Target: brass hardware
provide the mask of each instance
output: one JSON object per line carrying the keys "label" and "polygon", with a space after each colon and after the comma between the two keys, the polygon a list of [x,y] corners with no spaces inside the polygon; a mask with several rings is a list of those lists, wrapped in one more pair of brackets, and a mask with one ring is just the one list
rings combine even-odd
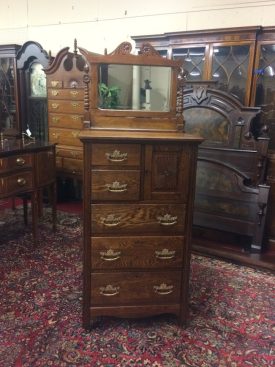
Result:
{"label": "brass hardware", "polygon": [[80,116],[76,115],[72,115],[71,118],[71,119],[75,121],[80,120]]}
{"label": "brass hardware", "polygon": [[74,97],[76,97],[79,93],[80,92],[73,90],[75,91],[70,91],[70,94]]}
{"label": "brass hardware", "polygon": [[51,93],[53,96],[57,96],[59,93],[59,91],[57,90],[52,90]]}
{"label": "brass hardware", "polygon": [[156,250],[155,253],[156,258],[160,259],[165,260],[171,259],[175,257],[175,253],[176,253],[174,250],[170,251],[167,249],[165,248],[160,251]]}
{"label": "brass hardware", "polygon": [[17,184],[20,186],[24,186],[26,183],[27,182],[25,178],[23,178],[19,177],[17,180]]}
{"label": "brass hardware", "polygon": [[59,108],[59,104],[55,103],[52,103],[51,105],[53,109],[58,109]]}
{"label": "brass hardware", "polygon": [[101,258],[102,260],[107,261],[114,261],[119,259],[121,255],[121,251],[115,251],[112,249],[108,249],[108,250],[104,252],[100,252]]}
{"label": "brass hardware", "polygon": [[76,132],[74,131],[72,132],[71,133],[74,138],[77,138],[79,135],[79,131]]}
{"label": "brass hardware", "polygon": [[104,296],[114,296],[120,293],[119,292],[120,287],[118,286],[114,286],[110,284],[104,287],[100,287],[100,294]]}
{"label": "brass hardware", "polygon": [[58,133],[52,133],[52,136],[55,138],[59,138],[60,134]]}
{"label": "brass hardware", "polygon": [[74,108],[76,108],[80,106],[80,104],[76,102],[71,102],[71,106]]}
{"label": "brass hardware", "polygon": [[118,150],[115,150],[111,153],[105,153],[105,155],[109,161],[114,162],[121,162],[127,160],[128,156],[128,154],[126,153],[122,153]]}
{"label": "brass hardware", "polygon": [[157,293],[161,295],[167,295],[172,293],[174,288],[174,286],[172,285],[168,285],[165,283],[163,283],[158,286],[155,285],[153,288],[156,294]]}
{"label": "brass hardware", "polygon": [[51,81],[51,86],[53,87],[57,87],[59,85],[59,81]]}
{"label": "brass hardware", "polygon": [[79,153],[75,151],[70,151],[70,155],[75,158],[79,155]]}
{"label": "brass hardware", "polygon": [[119,225],[120,223],[121,218],[119,217],[117,217],[113,214],[108,214],[106,218],[102,217],[101,220],[102,224],[108,227],[114,227]]}
{"label": "brass hardware", "polygon": [[114,192],[119,193],[128,191],[127,190],[127,184],[119,184],[121,183],[117,181],[113,181],[115,182],[112,182],[112,184],[107,184],[105,185],[107,188],[109,192]]}
{"label": "brass hardware", "polygon": [[26,162],[22,157],[20,157],[16,159],[16,164],[19,166],[23,166]]}
{"label": "brass hardware", "polygon": [[60,118],[55,116],[53,116],[52,119],[52,121],[56,123],[60,121]]}
{"label": "brass hardware", "polygon": [[166,214],[163,216],[158,216],[157,219],[160,225],[167,226],[171,226],[177,224],[177,216],[171,216],[170,214]]}

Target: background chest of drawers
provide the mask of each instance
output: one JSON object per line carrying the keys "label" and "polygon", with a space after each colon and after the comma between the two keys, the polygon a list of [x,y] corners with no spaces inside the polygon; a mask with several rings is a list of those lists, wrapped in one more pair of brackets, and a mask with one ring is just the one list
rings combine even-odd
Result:
{"label": "background chest of drawers", "polygon": [[51,65],[45,71],[47,78],[48,114],[49,142],[57,144],[56,153],[57,176],[82,179],[83,163],[83,157],[82,148],[78,136],[83,124],[84,104],[83,100],[84,96],[83,87],[83,70],[85,62],[79,54],[68,52],[69,48],[65,48],[59,52]]}
{"label": "background chest of drawers", "polygon": [[156,134],[152,133],[83,131],[79,136],[84,146],[84,326],[89,327],[91,321],[98,316],[138,317],[166,313],[172,313],[177,315],[181,324],[186,323],[188,314],[188,285],[190,254],[190,239],[195,176],[198,139],[179,133],[167,133]]}

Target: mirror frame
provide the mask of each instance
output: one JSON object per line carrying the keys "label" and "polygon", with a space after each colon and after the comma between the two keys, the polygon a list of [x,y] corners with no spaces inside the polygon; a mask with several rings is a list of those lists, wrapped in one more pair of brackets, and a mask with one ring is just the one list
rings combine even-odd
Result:
{"label": "mirror frame", "polygon": [[[82,54],[86,61],[85,73],[83,79],[85,86],[84,106],[85,110],[85,116],[84,127],[88,127],[90,120],[90,126],[99,126],[104,125],[104,121],[108,125],[107,117],[113,120],[109,123],[110,127],[113,122],[113,127],[120,127],[119,118],[123,117],[132,118],[132,123],[138,118],[140,122],[144,120],[144,125],[146,128],[146,119],[155,119],[161,122],[155,127],[161,130],[161,123],[168,119],[173,120],[177,113],[177,96],[179,81],[179,75],[183,76],[183,66],[181,60],[172,60],[164,58],[155,50],[151,44],[147,43],[143,44],[139,51],[139,54],[131,54],[132,46],[130,42],[122,42],[115,50],[109,54],[106,53],[103,55],[90,52],[83,48],[79,48],[80,53]],[[104,64],[106,65],[110,64],[129,65],[150,66],[171,67],[170,100],[169,111],[134,110],[130,109],[121,110],[117,109],[101,109],[98,105],[99,96],[98,87],[98,83],[100,82],[99,67]],[[171,122],[168,125],[172,128]],[[137,129],[140,129],[137,123]],[[132,124],[128,124],[130,128]]]}

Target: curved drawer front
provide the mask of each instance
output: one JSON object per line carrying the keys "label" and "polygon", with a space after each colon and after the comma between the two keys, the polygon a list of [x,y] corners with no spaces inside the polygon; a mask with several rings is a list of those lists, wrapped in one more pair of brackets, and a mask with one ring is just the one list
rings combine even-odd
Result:
{"label": "curved drawer front", "polygon": [[61,113],[84,114],[84,102],[80,101],[75,101],[57,100],[49,100],[48,103],[48,112]]}
{"label": "curved drawer front", "polygon": [[180,302],[181,271],[169,271],[165,272],[134,272],[112,273],[91,273],[91,306],[101,305],[105,306],[114,305],[147,304],[176,303]]}
{"label": "curved drawer front", "polygon": [[49,88],[48,91],[48,98],[51,99],[56,99],[74,100],[78,100],[83,101],[84,97],[84,90],[82,89],[63,89],[53,88]]}
{"label": "curved drawer front", "polygon": [[0,194],[3,195],[12,195],[17,194],[21,192],[25,192],[29,190],[32,190],[34,186],[32,172],[26,171],[24,171],[19,173],[5,177],[0,178]]}
{"label": "curved drawer front", "polygon": [[82,146],[80,139],[78,138],[80,131],[80,130],[67,129],[49,128],[49,138],[50,142],[58,144],[80,147]]}
{"label": "curved drawer front", "polygon": [[92,183],[92,201],[101,200],[114,200],[118,201],[129,200],[139,200],[140,184],[140,171],[134,170],[112,170],[114,171],[106,170],[93,170],[91,179]]}
{"label": "curved drawer front", "polygon": [[135,236],[125,237],[91,237],[91,254],[92,252],[91,263],[92,269],[124,269],[129,268],[133,269],[138,268],[172,268],[181,267],[182,263],[184,243],[184,237],[180,236]]}
{"label": "curved drawer front", "polygon": [[150,204],[97,204],[93,204],[91,208],[92,218],[92,233],[112,233],[116,234],[121,233],[135,233],[139,234],[152,233],[169,233],[174,234],[183,232],[185,228],[185,214],[186,208],[185,204],[162,204],[158,205]]}
{"label": "curved drawer front", "polygon": [[33,165],[33,156],[30,154],[23,154],[21,155],[16,155],[8,157],[2,158],[0,160],[0,165],[1,173],[3,173],[9,171],[19,170],[23,168],[31,168]]}
{"label": "curved drawer front", "polygon": [[67,114],[49,113],[49,117],[48,119],[50,128],[51,127],[69,128],[78,129],[82,129],[83,127],[83,116],[79,114]]}
{"label": "curved drawer front", "polygon": [[92,145],[92,165],[113,166],[140,166],[140,145],[136,144],[98,144],[96,143]]}

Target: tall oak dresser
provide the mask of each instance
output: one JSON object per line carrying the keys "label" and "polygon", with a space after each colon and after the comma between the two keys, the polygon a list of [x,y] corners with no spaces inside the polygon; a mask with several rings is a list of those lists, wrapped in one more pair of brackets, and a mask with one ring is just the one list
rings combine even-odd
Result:
{"label": "tall oak dresser", "polygon": [[[197,151],[201,138],[183,133],[184,125],[182,110],[182,84],[180,62],[164,59],[149,45],[144,45],[139,55],[131,55],[131,45],[124,41],[112,54],[96,55],[83,49],[79,49],[88,63],[86,67],[84,101],[85,111],[84,128],[79,135],[84,151],[84,175],[83,180],[84,202],[84,278],[83,325],[87,329],[101,316],[129,317],[144,317],[167,313],[176,314],[180,324],[186,324],[188,317],[188,292],[190,256],[190,245],[195,182]],[[104,92],[108,88],[108,99],[115,90],[113,104],[103,103]]]}

